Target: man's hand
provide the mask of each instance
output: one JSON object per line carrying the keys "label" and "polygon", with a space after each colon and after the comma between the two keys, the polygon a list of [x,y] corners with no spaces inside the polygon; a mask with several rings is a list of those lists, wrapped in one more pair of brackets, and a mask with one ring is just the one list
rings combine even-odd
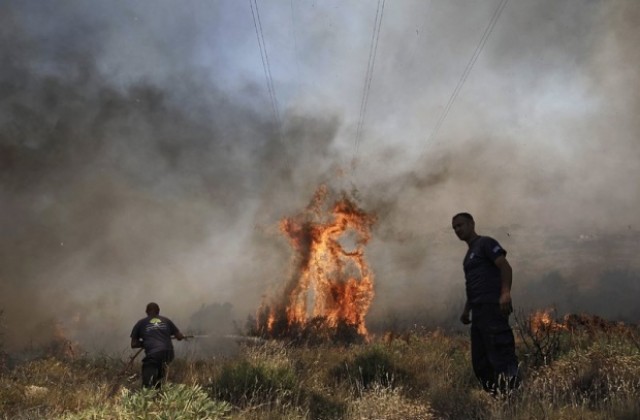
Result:
{"label": "man's hand", "polygon": [[513,311],[511,296],[509,291],[503,291],[501,294],[499,301],[500,309],[503,315],[505,316],[509,316]]}
{"label": "man's hand", "polygon": [[513,275],[511,267],[505,256],[500,256],[493,261],[500,271],[501,285],[501,292],[499,300],[500,312],[507,318],[513,311],[510,292],[512,284],[512,279]]}
{"label": "man's hand", "polygon": [[470,324],[471,320],[470,319],[470,312],[467,310],[465,310],[460,317],[460,321],[465,325],[466,325]]}

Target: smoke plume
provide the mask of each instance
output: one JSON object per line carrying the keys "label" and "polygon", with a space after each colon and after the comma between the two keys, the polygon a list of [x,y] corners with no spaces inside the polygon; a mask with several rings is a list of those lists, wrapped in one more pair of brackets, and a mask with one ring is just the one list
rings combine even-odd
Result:
{"label": "smoke plume", "polygon": [[[640,191],[634,182],[640,178],[640,75],[640,4],[634,0],[510,1],[503,10],[438,131],[433,131],[499,3],[413,1],[386,3],[375,52],[370,48],[376,7],[366,2],[258,2],[262,26],[255,26],[249,5],[239,2],[40,2],[15,0],[0,5],[0,301],[5,344],[13,348],[48,342],[57,324],[87,349],[126,349],[130,329],[152,300],[183,329],[206,329],[208,313],[236,319],[210,320],[211,325],[242,321],[257,310],[263,294],[287,281],[291,251],[277,228],[280,219],[303,209],[320,183],[349,192],[378,220],[366,252],[377,282],[368,326],[399,327],[415,323],[450,325],[464,301],[461,262],[466,247],[450,231],[450,217],[459,211],[469,211],[476,217],[478,233],[494,236],[507,250],[514,272],[514,305],[557,306],[568,311],[586,311],[638,322],[638,307],[626,297],[637,295]],[[361,112],[367,62],[375,57],[365,113]],[[264,68],[256,35],[262,36],[267,54]],[[272,77],[273,99],[268,93],[264,69]],[[357,123],[364,133],[356,149]]]}

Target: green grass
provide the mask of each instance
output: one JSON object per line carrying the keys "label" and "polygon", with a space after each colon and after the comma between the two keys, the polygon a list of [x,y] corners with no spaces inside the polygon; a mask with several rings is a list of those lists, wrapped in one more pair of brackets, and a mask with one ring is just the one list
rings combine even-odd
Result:
{"label": "green grass", "polygon": [[123,390],[119,397],[112,402],[105,402],[93,405],[77,412],[64,414],[61,418],[65,420],[131,419],[150,420],[189,419],[215,419],[224,418],[231,410],[231,406],[227,403],[210,399],[205,391],[199,385],[191,386],[180,384],[165,384],[162,390],[148,389],[135,391]]}

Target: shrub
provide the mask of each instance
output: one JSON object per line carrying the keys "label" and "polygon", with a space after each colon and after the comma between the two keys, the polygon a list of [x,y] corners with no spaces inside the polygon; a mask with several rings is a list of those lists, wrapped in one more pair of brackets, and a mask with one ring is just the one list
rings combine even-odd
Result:
{"label": "shrub", "polygon": [[337,398],[316,392],[312,392],[308,397],[309,403],[309,414],[311,418],[319,420],[328,419],[334,420],[343,419],[347,412],[347,404],[343,401]]}
{"label": "shrub", "polygon": [[176,419],[194,419],[202,420],[222,418],[231,411],[231,407],[228,403],[211,400],[203,389],[199,385],[191,386],[180,384],[166,384],[161,391],[153,389],[145,389],[135,392],[124,390],[119,403],[112,405],[108,404],[92,407],[81,412],[64,416],[63,420],[108,419],[136,419],[153,420]]}
{"label": "shrub", "polygon": [[213,396],[230,402],[241,407],[256,404],[290,401],[297,390],[297,383],[295,374],[290,367],[273,367],[259,362],[254,364],[244,360],[224,367],[220,375],[210,387]]}
{"label": "shrub", "polygon": [[547,365],[557,359],[562,354],[562,336],[566,335],[562,325],[556,317],[556,309],[550,309],[544,312],[530,313],[525,316],[523,311],[513,315],[516,326],[513,331],[519,335],[521,346],[524,350],[523,356],[528,365],[535,367]]}
{"label": "shrub", "polygon": [[384,387],[393,387],[397,380],[407,382],[410,380],[410,375],[395,363],[389,350],[379,345],[374,345],[357,355],[351,360],[348,359],[331,371],[332,376],[341,381],[348,380],[350,383],[358,388],[368,388],[375,384],[381,385]]}
{"label": "shrub", "polygon": [[142,392],[126,394],[123,403],[126,410],[136,415],[143,413],[151,414],[151,418],[163,419],[172,418],[206,419],[213,418],[219,418],[231,410],[230,405],[224,402],[210,400],[206,392],[198,385],[190,386],[181,384],[166,384],[158,394],[153,390],[146,390]]}

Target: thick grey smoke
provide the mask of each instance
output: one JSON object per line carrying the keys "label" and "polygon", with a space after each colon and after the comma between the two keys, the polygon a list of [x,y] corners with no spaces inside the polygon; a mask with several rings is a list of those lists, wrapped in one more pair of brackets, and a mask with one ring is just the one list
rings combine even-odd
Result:
{"label": "thick grey smoke", "polygon": [[479,232],[493,235],[504,244],[516,273],[514,296],[532,306],[552,305],[638,321],[637,306],[622,297],[637,293],[638,215],[640,166],[639,75],[640,5],[633,0],[509,1],[437,135],[427,141],[497,5],[472,2],[386,2],[364,128],[353,171],[354,140],[377,2],[258,2],[283,127],[279,130],[272,115],[249,4],[238,2],[81,2],[50,3],[11,0],[0,7],[0,280],[0,300],[6,342],[17,346],[48,341],[57,322],[88,348],[119,349],[126,347],[128,331],[152,299],[183,328],[207,328],[201,317],[225,315],[241,322],[258,308],[262,295],[287,279],[290,250],[275,226],[281,217],[300,212],[319,183],[353,192],[378,219],[368,254],[377,280],[371,320],[379,325],[450,322],[462,303],[461,259],[465,249],[449,231],[450,215],[464,209],[475,214]]}

